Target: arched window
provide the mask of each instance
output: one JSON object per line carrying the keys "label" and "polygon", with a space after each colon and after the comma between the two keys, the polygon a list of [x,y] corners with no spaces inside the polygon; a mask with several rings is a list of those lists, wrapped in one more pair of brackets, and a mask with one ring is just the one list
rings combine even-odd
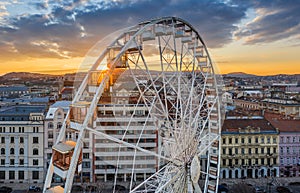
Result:
{"label": "arched window", "polygon": [[5,153],[5,149],[3,148],[1,148],[1,155],[4,155]]}
{"label": "arched window", "polygon": [[60,122],[58,122],[57,125],[57,129],[60,129],[62,127],[62,123]]}
{"label": "arched window", "polygon": [[39,149],[35,148],[33,150],[33,155],[38,155],[38,150]]}
{"label": "arched window", "polygon": [[51,122],[48,123],[48,128],[51,129],[53,128],[53,123]]}
{"label": "arched window", "polygon": [[14,148],[11,148],[10,150],[10,154],[13,155],[14,153]]}
{"label": "arched window", "polygon": [[24,153],[24,149],[22,148],[20,148],[19,153],[21,155],[25,154]]}

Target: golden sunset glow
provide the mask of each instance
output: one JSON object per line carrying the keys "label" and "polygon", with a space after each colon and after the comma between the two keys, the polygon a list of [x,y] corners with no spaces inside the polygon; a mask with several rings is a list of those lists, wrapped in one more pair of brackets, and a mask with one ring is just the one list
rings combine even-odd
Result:
{"label": "golden sunset glow", "polygon": [[[118,1],[114,3],[104,0],[78,1],[66,0],[64,4],[57,2],[46,2],[43,6],[38,2],[15,1],[0,3],[0,31],[0,74],[11,72],[34,72],[52,74],[63,74],[71,72],[76,72],[88,51],[96,42],[118,30],[135,25],[142,21],[169,15],[175,15],[191,23],[205,41],[213,61],[217,64],[222,74],[233,72],[242,72],[260,75],[287,74],[295,74],[300,73],[300,39],[298,11],[299,2],[286,2],[281,0],[271,3],[260,1],[247,3],[226,1],[189,1],[183,0],[167,2],[168,6],[158,1]],[[142,7],[148,7],[144,11],[135,12]],[[183,4],[186,9],[181,9]],[[206,9],[198,9],[203,6]]]}

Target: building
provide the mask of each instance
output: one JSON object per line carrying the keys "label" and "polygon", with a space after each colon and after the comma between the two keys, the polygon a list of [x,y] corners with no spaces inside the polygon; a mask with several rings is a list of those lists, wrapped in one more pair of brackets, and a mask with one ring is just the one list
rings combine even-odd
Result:
{"label": "building", "polygon": [[284,119],[284,117],[276,115],[277,114],[266,114],[267,119],[269,120],[274,127],[278,128],[280,132],[279,137],[279,145],[280,175],[282,177],[296,177],[300,176],[300,120]]}
{"label": "building", "polygon": [[278,114],[284,115],[287,117],[291,117],[299,119],[300,117],[300,104],[298,101],[285,99],[279,99],[267,98],[261,101],[261,103],[262,107],[267,111]]}
{"label": "building", "polygon": [[267,120],[262,117],[227,117],[223,125],[221,134],[222,140],[221,164],[220,177],[223,178],[255,178],[267,176],[279,176],[278,157],[278,137],[279,133],[277,129],[272,126]]}
{"label": "building", "polygon": [[[57,101],[57,102],[53,104],[50,106],[45,118],[45,122],[44,126],[45,130],[44,135],[44,167],[45,171],[47,170],[52,154],[52,147],[55,143],[61,127],[68,111],[71,103],[71,101]],[[57,178],[58,177],[54,178],[57,179]]]}
{"label": "building", "polygon": [[246,100],[238,99],[234,99],[234,104],[236,107],[240,107],[244,109],[251,110],[261,110],[262,108],[262,107],[259,101],[255,100]]}
{"label": "building", "polygon": [[44,177],[43,143],[44,125],[44,114],[47,106],[37,105],[17,105],[3,108],[0,111],[0,149],[1,153],[0,166],[0,183],[43,183]]}
{"label": "building", "polygon": [[1,86],[0,89],[0,97],[7,98],[15,98],[20,97],[29,93],[29,88],[25,86]]}
{"label": "building", "polygon": [[[96,130],[103,131],[117,138],[122,139],[132,144],[137,144],[143,148],[154,152],[158,151],[158,134],[152,118],[148,116],[148,109],[144,103],[137,106],[135,104],[139,97],[139,91],[133,88],[134,83],[130,82],[124,82],[123,84],[117,85],[113,88],[109,98],[104,97],[99,102],[97,109]],[[119,145],[100,136],[91,135],[90,137],[95,143],[92,152],[94,152],[95,166],[94,175],[96,179],[104,182],[113,181],[116,169],[118,169],[118,181],[128,182],[132,174],[132,168],[136,167],[134,170],[134,180],[141,181],[145,180],[156,172],[157,160],[154,156],[143,152],[139,152],[135,155],[133,148],[122,147],[121,149]],[[118,168],[114,167],[117,165],[118,160]]]}

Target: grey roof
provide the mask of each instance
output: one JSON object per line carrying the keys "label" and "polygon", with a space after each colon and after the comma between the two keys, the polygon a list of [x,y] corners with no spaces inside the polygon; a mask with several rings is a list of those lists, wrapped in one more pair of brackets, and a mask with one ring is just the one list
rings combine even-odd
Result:
{"label": "grey roof", "polygon": [[17,106],[12,106],[8,108],[6,108],[0,111],[0,116],[7,115],[29,115],[31,113],[44,113],[46,109],[46,106],[44,105],[15,105]]}
{"label": "grey roof", "polygon": [[35,97],[31,99],[30,102],[33,103],[48,103],[49,101],[49,97]]}
{"label": "grey roof", "polygon": [[0,92],[9,91],[28,91],[29,90],[28,87],[24,86],[0,86]]}
{"label": "grey roof", "polygon": [[60,107],[63,108],[67,107],[67,108],[71,105],[71,101],[56,101],[55,103],[50,106],[50,108],[56,108]]}

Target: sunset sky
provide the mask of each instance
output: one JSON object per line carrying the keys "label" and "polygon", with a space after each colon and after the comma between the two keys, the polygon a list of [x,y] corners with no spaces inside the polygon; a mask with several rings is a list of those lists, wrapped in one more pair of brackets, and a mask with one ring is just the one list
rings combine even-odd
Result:
{"label": "sunset sky", "polygon": [[192,24],[202,36],[208,47],[213,60],[218,66],[221,73],[238,72],[243,72],[262,75],[279,74],[300,74],[300,0],[172,0],[45,0],[0,0],[0,75],[9,72],[16,71],[61,74],[68,72],[75,72],[89,49],[97,42],[110,33],[122,28],[134,25],[142,21],[164,16],[174,16],[182,18]]}

